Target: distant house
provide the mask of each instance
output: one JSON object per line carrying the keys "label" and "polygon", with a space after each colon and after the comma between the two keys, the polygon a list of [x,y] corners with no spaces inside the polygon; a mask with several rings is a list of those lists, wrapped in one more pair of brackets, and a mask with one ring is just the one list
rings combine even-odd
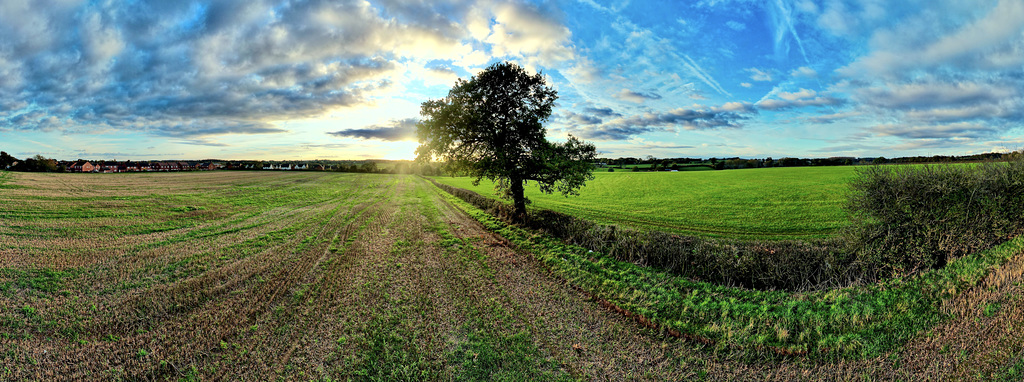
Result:
{"label": "distant house", "polygon": [[101,162],[98,167],[100,172],[107,173],[114,173],[119,172],[119,162]]}
{"label": "distant house", "polygon": [[151,171],[150,162],[127,162],[125,166],[126,171],[132,172],[136,172]]}
{"label": "distant house", "polygon": [[181,171],[181,165],[177,162],[158,162],[151,164],[152,171],[159,171],[163,172],[170,171]]}
{"label": "distant house", "polygon": [[81,161],[73,163],[69,168],[71,172],[93,172],[96,166],[87,161]]}
{"label": "distant house", "polygon": [[293,165],[291,169],[294,170],[307,170],[308,168],[308,164],[304,163],[300,164],[297,164]]}

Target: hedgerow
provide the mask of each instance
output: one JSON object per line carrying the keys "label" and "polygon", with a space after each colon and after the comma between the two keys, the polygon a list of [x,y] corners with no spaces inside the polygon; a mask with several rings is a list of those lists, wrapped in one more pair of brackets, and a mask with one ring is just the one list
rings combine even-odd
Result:
{"label": "hedgerow", "polygon": [[852,190],[848,206],[853,223],[844,234],[850,252],[856,254],[877,269],[884,276],[944,267],[950,260],[994,246],[1024,232],[1024,158],[1006,162],[991,162],[974,165],[873,166],[861,169],[851,184]]}
{"label": "hedgerow", "polygon": [[878,283],[806,292],[765,291],[731,287],[712,282],[698,281],[655,268],[642,266],[604,253],[587,249],[541,233],[505,223],[491,214],[453,196],[448,201],[458,206],[491,230],[505,237],[521,249],[532,253],[555,274],[619,311],[633,317],[646,326],[663,330],[670,335],[689,338],[722,349],[740,349],[755,358],[801,355],[816,358],[854,358],[877,357],[950,317],[940,309],[944,302],[981,284],[988,273],[1024,251],[1024,236],[997,247],[962,257],[942,268],[904,277],[894,277]]}
{"label": "hedgerow", "polygon": [[[572,244],[610,255],[616,259],[644,266],[652,266],[677,275],[718,284],[760,289],[810,290],[851,284],[863,279],[871,270],[866,268],[853,257],[847,255],[840,239],[808,241],[731,240],[727,239],[677,235],[658,231],[646,231],[600,224],[559,212],[534,209],[525,224],[529,228],[539,230]],[[437,187],[483,210],[502,218],[511,217],[511,210],[506,203],[432,180]]]}

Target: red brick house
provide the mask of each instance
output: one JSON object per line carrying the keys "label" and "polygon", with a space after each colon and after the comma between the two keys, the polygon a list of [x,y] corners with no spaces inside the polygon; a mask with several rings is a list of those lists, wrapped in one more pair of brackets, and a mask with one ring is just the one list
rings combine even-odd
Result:
{"label": "red brick house", "polygon": [[94,165],[87,161],[79,161],[71,165],[70,170],[72,172],[92,172],[98,169]]}

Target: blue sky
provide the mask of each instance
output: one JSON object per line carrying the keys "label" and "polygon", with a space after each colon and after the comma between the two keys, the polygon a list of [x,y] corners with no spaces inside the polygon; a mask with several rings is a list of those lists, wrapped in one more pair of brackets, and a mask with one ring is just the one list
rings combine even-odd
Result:
{"label": "blue sky", "polygon": [[412,159],[416,145],[414,131],[421,101],[445,96],[457,77],[467,78],[495,61],[509,60],[546,75],[561,97],[547,126],[550,139],[559,140],[571,134],[595,143],[604,156],[721,157],[962,155],[1024,148],[1024,2],[1017,0],[859,0],[552,1],[540,2],[388,0],[370,1],[156,1],[0,0],[0,148],[20,158],[37,154],[64,159],[157,159],[161,158],[282,159]]}

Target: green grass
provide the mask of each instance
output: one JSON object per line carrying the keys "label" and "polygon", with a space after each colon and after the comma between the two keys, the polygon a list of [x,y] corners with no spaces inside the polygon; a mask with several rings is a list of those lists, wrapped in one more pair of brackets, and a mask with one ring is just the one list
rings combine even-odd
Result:
{"label": "green grass", "polygon": [[[581,195],[567,198],[558,194],[544,195],[535,187],[527,187],[526,196],[533,201],[533,207],[558,211],[601,223],[686,234],[747,239],[808,239],[829,237],[847,224],[847,215],[842,208],[847,192],[847,183],[854,175],[855,167],[838,167],[773,168],[719,171],[668,172],[632,172],[616,170],[612,173],[597,171],[594,178],[581,191]],[[484,178],[479,186],[473,186],[470,178],[436,177],[438,181],[454,186],[471,190],[483,195],[494,197],[493,186]]]}
{"label": "green grass", "polygon": [[596,296],[624,309],[649,319],[660,327],[714,343],[718,349],[741,349],[751,358],[774,357],[780,354],[805,354],[813,358],[869,358],[883,355],[948,318],[939,309],[942,303],[979,284],[989,272],[1024,250],[1024,237],[1019,237],[997,247],[961,258],[940,269],[909,277],[897,277],[877,284],[805,293],[749,290],[695,281],[622,261],[507,224],[455,197],[448,196],[448,201],[467,212],[489,229],[509,239],[519,248],[533,253],[555,273]]}

